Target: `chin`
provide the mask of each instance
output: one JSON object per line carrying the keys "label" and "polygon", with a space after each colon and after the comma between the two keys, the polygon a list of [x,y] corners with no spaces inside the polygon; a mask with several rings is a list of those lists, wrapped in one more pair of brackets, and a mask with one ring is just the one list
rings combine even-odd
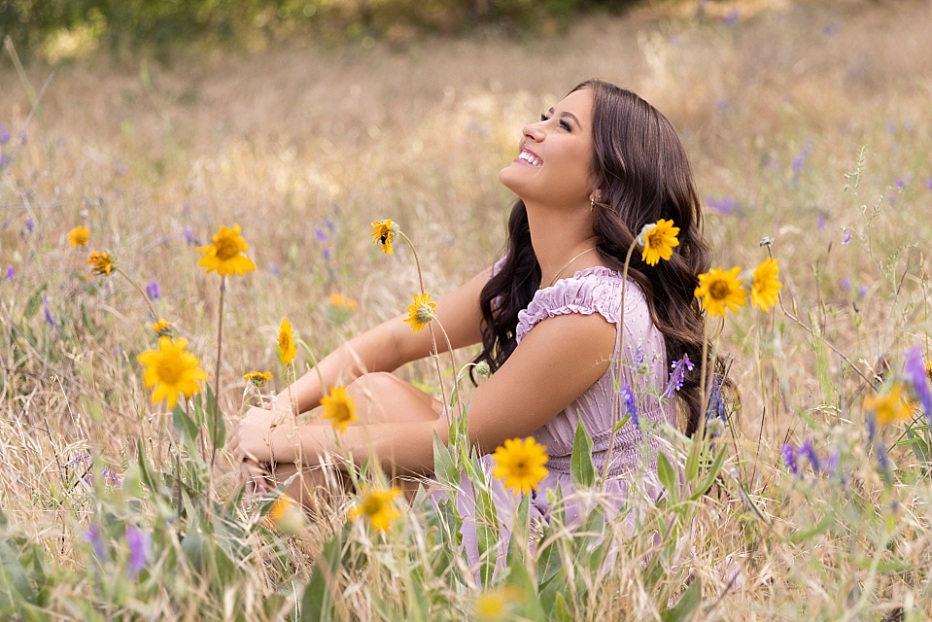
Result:
{"label": "chin", "polygon": [[500,169],[498,176],[500,182],[507,188],[519,196],[523,195],[520,191],[521,185],[520,181],[515,174],[514,165],[510,165]]}

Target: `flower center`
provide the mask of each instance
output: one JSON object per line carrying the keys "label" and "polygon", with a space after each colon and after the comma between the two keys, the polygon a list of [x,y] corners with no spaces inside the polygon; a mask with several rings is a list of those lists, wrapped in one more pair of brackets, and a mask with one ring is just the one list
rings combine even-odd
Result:
{"label": "flower center", "polygon": [[226,238],[222,238],[215,243],[217,258],[223,261],[230,260],[240,253],[240,249],[235,239],[227,237]]}
{"label": "flower center", "polygon": [[178,357],[169,355],[162,358],[159,362],[157,370],[160,381],[167,384],[176,384],[180,379],[183,373],[183,366]]}
{"label": "flower center", "polygon": [[426,324],[432,321],[434,316],[434,312],[428,305],[422,305],[417,308],[416,315],[417,321],[422,324]]}
{"label": "flower center", "polygon": [[514,469],[516,473],[519,477],[526,477],[528,474],[528,466],[526,460],[520,459],[522,460],[517,460],[514,464]]}
{"label": "flower center", "polygon": [[710,285],[709,290],[711,297],[716,300],[724,300],[730,293],[730,287],[725,281],[719,280]]}

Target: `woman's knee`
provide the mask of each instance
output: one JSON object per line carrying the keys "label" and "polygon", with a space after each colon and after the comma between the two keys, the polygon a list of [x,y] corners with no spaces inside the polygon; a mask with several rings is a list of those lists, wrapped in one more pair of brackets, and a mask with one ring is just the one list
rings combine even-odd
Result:
{"label": "woman's knee", "polygon": [[363,423],[382,423],[398,421],[427,420],[434,419],[439,415],[440,404],[429,395],[389,372],[375,372],[365,374],[356,379],[346,389],[357,404],[357,414]]}

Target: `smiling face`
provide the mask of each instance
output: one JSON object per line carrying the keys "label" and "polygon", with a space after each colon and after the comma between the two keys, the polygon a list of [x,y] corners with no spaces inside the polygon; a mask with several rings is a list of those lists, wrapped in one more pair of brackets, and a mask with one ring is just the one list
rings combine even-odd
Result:
{"label": "smiling face", "polygon": [[517,157],[498,174],[501,182],[527,203],[540,203],[558,207],[574,206],[588,204],[594,181],[591,169],[593,154],[592,122],[593,94],[590,89],[581,89],[571,93],[543,115],[540,121],[524,127]]}

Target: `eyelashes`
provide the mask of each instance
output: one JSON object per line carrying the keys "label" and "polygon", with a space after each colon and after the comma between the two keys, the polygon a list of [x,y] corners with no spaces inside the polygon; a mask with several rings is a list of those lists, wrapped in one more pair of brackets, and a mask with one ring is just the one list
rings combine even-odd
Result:
{"label": "eyelashes", "polygon": [[[563,129],[567,131],[572,131],[571,127],[566,121],[561,119],[558,125]],[[547,121],[552,117],[545,113],[540,114],[540,120],[543,122]]]}

